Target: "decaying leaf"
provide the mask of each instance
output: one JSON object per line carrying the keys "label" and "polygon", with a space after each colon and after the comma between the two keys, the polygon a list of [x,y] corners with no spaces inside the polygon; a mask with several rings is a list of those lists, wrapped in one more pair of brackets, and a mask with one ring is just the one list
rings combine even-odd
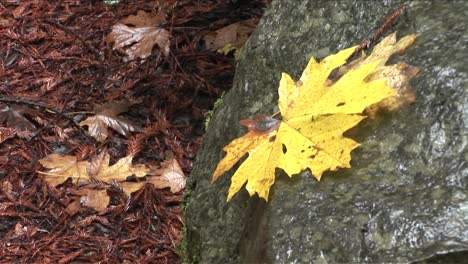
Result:
{"label": "decaying leaf", "polygon": [[393,34],[383,40],[381,45],[366,59],[352,63],[339,72],[339,78],[335,80],[328,79],[332,71],[344,64],[356,47],[349,48],[327,57],[318,64],[314,58],[311,58],[299,81],[295,82],[288,74],[283,73],[278,89],[279,97],[278,104],[282,117],[281,121],[274,122],[271,117],[260,116],[253,120],[245,120],[241,123],[249,128],[249,133],[232,141],[224,149],[227,153],[218,165],[213,175],[212,182],[232,167],[248,152],[248,156],[232,177],[227,201],[246,183],[246,188],[251,196],[256,194],[268,201],[269,191],[275,180],[275,169],[280,168],[290,177],[310,168],[315,178],[319,180],[324,172],[329,170],[334,171],[340,168],[350,168],[351,151],[360,145],[354,140],[344,137],[343,133],[353,127],[367,117],[362,112],[370,106],[374,106],[383,100],[397,97],[402,84],[407,85],[413,74],[407,74],[402,66],[384,66],[390,55],[404,51],[414,40],[414,34],[396,42],[389,41]]}
{"label": "decaying leaf", "polygon": [[[120,23],[113,26],[112,31],[107,37],[107,43],[113,43],[113,49],[123,49],[127,55],[127,60],[132,60],[138,58],[145,58],[152,54],[153,45],[158,45],[164,55],[167,56],[170,50],[170,40],[169,42],[170,33],[164,29],[156,27],[148,27],[132,28]],[[124,47],[131,45],[133,45],[126,48]]]}
{"label": "decaying leaf", "polygon": [[48,172],[38,172],[45,175],[45,181],[52,186],[55,186],[62,183],[69,178],[71,178],[73,183],[77,183],[81,181],[85,181],[90,179],[90,178],[86,171],[87,166],[89,162],[83,161],[77,161],[76,157],[70,156],[68,155],[62,156],[58,154],[51,154],[38,161],[44,167],[50,169]]}
{"label": "decaying leaf", "polygon": [[136,27],[147,27],[158,26],[165,23],[166,19],[165,15],[161,12],[156,14],[154,14],[150,12],[146,12],[142,10],[138,10],[136,15],[131,15],[121,20],[120,22],[127,25],[132,25]]}
{"label": "decaying leaf", "polygon": [[87,163],[86,170],[87,175],[93,177],[97,176],[100,172],[102,170],[106,170],[106,167],[108,167],[110,160],[110,156],[107,151],[108,150],[104,149],[97,155],[93,157],[89,163]]}
{"label": "decaying leaf", "polygon": [[142,132],[143,129],[126,119],[117,116],[120,114],[127,111],[129,107],[133,103],[123,102],[111,102],[100,106],[95,106],[95,111],[96,115],[89,117],[85,120],[79,123],[82,126],[88,126],[88,130],[89,134],[95,138],[100,142],[104,142],[108,136],[107,128],[110,127],[117,131],[119,133],[124,136],[128,136],[130,132]]}
{"label": "decaying leaf", "polygon": [[36,116],[37,112],[33,109],[27,107],[17,106],[5,106],[0,109],[0,123],[8,127],[14,128],[20,131],[35,131],[36,129],[35,125],[28,120],[24,115],[26,114],[32,116]]}
{"label": "decaying leaf", "polygon": [[254,31],[255,27],[255,23],[250,20],[245,20],[247,21],[242,21],[229,25],[214,32],[211,32],[205,35],[204,37],[207,49],[220,52],[226,55],[233,50],[237,51],[242,48],[252,32]]}
{"label": "decaying leaf", "polygon": [[[113,43],[113,49],[122,49],[127,54],[127,58],[124,60],[132,60],[137,58],[141,58],[143,59],[151,55],[154,44],[157,45],[165,56],[169,55],[170,47],[170,33],[159,26],[166,21],[164,14],[153,14],[142,11],[138,11],[137,15],[132,15],[124,19],[112,27],[112,32],[107,35],[106,40],[109,44]],[[134,27],[127,26],[126,24],[134,25]]]}
{"label": "decaying leaf", "polygon": [[69,203],[65,209],[66,212],[71,216],[75,215],[78,212],[82,210],[81,203],[79,199],[76,199]]}
{"label": "decaying leaf", "polygon": [[126,180],[127,177],[134,175],[138,177],[144,177],[150,170],[143,165],[132,165],[133,156],[127,156],[119,160],[114,164],[110,166],[110,156],[105,149],[90,162],[86,161],[77,161],[76,157],[70,156],[69,155],[61,156],[58,154],[51,154],[38,161],[45,167],[51,170],[47,172],[38,172],[45,175],[45,180],[51,185],[55,186],[62,183],[69,178],[75,183],[86,181],[90,179],[96,179],[105,182],[109,182],[113,180],[122,181]]}
{"label": "decaying leaf", "polygon": [[137,191],[141,189],[147,182],[148,181],[142,181],[140,182],[121,182],[120,185],[121,186],[124,193],[128,196],[132,195],[130,194]]}
{"label": "decaying leaf", "polygon": [[380,60],[379,67],[367,78],[372,79],[379,79],[384,78],[388,80],[388,85],[396,90],[398,96],[386,98],[375,105],[371,106],[366,109],[366,115],[371,117],[375,116],[376,112],[380,110],[390,111],[394,111],[400,108],[403,104],[414,103],[415,97],[410,88],[409,80],[415,76],[416,76],[419,71],[418,69],[402,62],[392,65],[385,66],[385,64],[393,53],[401,54],[411,45],[415,42],[416,38],[415,34],[404,37],[397,42],[396,31],[384,39],[378,44],[375,47],[372,53],[367,57],[365,53],[361,58],[354,61],[345,67],[340,68],[339,74],[345,73],[353,69],[357,69],[362,65],[374,62],[375,61]]}
{"label": "decaying leaf", "polygon": [[[124,181],[129,176],[134,175],[138,177],[144,177],[150,170],[143,165],[132,165],[132,157],[128,156],[121,159],[111,166],[109,166],[110,157],[105,149],[90,162],[84,161],[77,162],[75,157],[69,156],[61,156],[57,154],[51,154],[40,160],[41,165],[51,170],[47,172],[38,172],[45,176],[45,181],[54,186],[62,183],[70,177],[74,183],[85,182],[94,179],[106,183],[113,181]],[[82,206],[91,207],[98,211],[104,210],[107,206],[110,199],[107,193],[106,189],[89,189],[85,188],[77,191],[74,195],[81,195],[80,201]],[[74,214],[78,208],[76,204],[72,204],[67,210],[70,214]]]}
{"label": "decaying leaf", "polygon": [[107,207],[110,201],[110,198],[108,194],[106,189],[92,189],[87,188],[83,189],[70,189],[70,194],[74,196],[73,200],[66,206],[65,210],[71,217],[78,212],[83,210],[86,206],[94,209],[99,212],[104,211]]}
{"label": "decaying leaf", "polygon": [[157,188],[162,189],[168,187],[170,188],[171,192],[175,193],[181,191],[185,186],[186,182],[186,178],[179,164],[175,158],[171,157],[165,161],[161,164],[161,168],[152,170],[150,178],[149,176],[147,181],[153,184]]}
{"label": "decaying leaf", "polygon": [[[169,187],[172,192],[178,192],[185,187],[185,177],[182,170],[176,160],[172,158],[162,163],[161,168],[157,169],[151,169],[141,164],[133,165],[132,162],[133,157],[130,155],[120,159],[114,164],[110,166],[110,156],[105,148],[101,153],[95,156],[89,161],[77,161],[76,157],[70,156],[61,156],[57,154],[51,154],[40,160],[39,161],[41,165],[50,170],[46,172],[38,172],[44,175],[45,181],[53,186],[59,185],[71,177],[73,183],[81,183],[81,189],[74,191],[73,194],[81,196],[80,201],[82,206],[92,207],[98,211],[102,211],[107,207],[109,200],[106,189],[115,183],[121,186],[123,191],[128,195],[142,188],[144,184],[149,183],[154,184],[156,188],[164,188]],[[71,203],[67,209],[68,214],[74,214],[79,209],[79,205]],[[126,181],[129,176],[135,176],[141,181],[133,182]],[[89,184],[89,183],[97,182],[101,184]]]}
{"label": "decaying leaf", "polygon": [[124,181],[129,176],[135,175],[137,177],[142,177],[146,175],[150,170],[144,165],[132,165],[133,156],[127,156],[118,160],[116,163],[109,167],[110,155],[106,152],[100,166],[100,168],[95,175],[91,176],[101,181],[108,182],[113,181],[111,180]]}
{"label": "decaying leaf", "polygon": [[85,189],[81,189],[83,190],[79,190],[79,193],[75,193],[81,195],[80,200],[80,204],[83,206],[94,208],[96,211],[100,212],[107,208],[108,205],[110,201],[110,198],[107,193],[107,190]]}

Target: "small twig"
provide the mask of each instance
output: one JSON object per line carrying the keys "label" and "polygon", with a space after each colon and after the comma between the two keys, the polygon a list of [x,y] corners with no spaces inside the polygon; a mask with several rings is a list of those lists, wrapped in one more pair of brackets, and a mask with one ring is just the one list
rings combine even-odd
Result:
{"label": "small twig", "polygon": [[85,114],[94,114],[97,112],[91,111],[78,111],[74,112],[68,112],[66,113],[70,115]]}
{"label": "small twig", "polygon": [[32,137],[27,140],[27,142],[30,142],[36,138],[40,133],[46,129],[51,127],[53,123],[55,123],[61,116],[65,116],[66,117],[63,112],[64,111],[60,111],[53,119],[53,120],[47,123],[47,125],[43,126],[38,130],[36,131]]}
{"label": "small twig", "polygon": [[39,102],[23,99],[14,98],[10,98],[0,97],[0,102],[7,103],[22,104],[31,105],[29,106],[39,107],[48,110],[48,111],[53,113],[57,113],[61,112],[60,110],[52,106]]}
{"label": "small twig", "polygon": [[273,118],[274,118],[274,117],[279,115],[280,114],[282,113],[279,111],[278,111],[276,112],[269,117]]}
{"label": "small twig", "polygon": [[405,9],[404,5],[397,10],[392,13],[386,17],[383,23],[380,27],[373,35],[369,40],[369,38],[362,41],[361,43],[348,58],[347,61],[349,61],[353,56],[361,51],[362,51],[369,48],[371,44],[380,38],[380,37],[393,23],[402,13]]}

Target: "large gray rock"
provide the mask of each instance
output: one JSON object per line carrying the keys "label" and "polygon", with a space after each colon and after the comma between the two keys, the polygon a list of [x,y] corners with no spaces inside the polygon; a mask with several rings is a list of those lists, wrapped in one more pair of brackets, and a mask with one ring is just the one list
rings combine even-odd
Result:
{"label": "large gray rock", "polygon": [[420,74],[411,82],[417,98],[416,103],[379,120],[363,124],[354,137],[363,145],[353,152],[352,169],[326,173],[320,183],[308,175],[289,178],[278,174],[268,204],[257,197],[250,198],[244,189],[226,204],[226,197],[232,171],[221,177],[214,185],[210,186],[210,179],[217,164],[224,155],[222,147],[246,131],[238,125],[239,120],[257,113],[274,113],[277,103],[277,89],[281,71],[289,72],[297,80],[311,55],[320,59],[341,49],[357,44],[373,33],[386,16],[401,6],[402,1],[349,1],[278,0],[273,2],[249,42],[237,69],[234,87],[225,97],[223,105],[216,110],[204,140],[190,179],[186,216],[188,251],[190,261],[202,263],[367,263],[428,261],[434,263],[447,261],[434,258],[441,255],[466,260],[468,248],[468,153],[467,149],[468,99],[467,89],[468,1],[423,1],[405,2],[408,10],[393,27],[400,36],[416,32],[419,38],[403,58],[397,58],[420,68]]}

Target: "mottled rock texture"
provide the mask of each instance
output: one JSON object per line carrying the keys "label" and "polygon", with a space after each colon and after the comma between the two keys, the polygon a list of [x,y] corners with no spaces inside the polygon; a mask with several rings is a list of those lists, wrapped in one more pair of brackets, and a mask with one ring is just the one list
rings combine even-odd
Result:
{"label": "mottled rock texture", "polygon": [[[275,0],[271,5],[249,42],[238,65],[234,86],[224,97],[222,106],[215,111],[190,178],[186,215],[188,255],[193,263],[394,263],[417,262],[440,263],[466,260],[468,248],[468,153],[467,148],[468,100],[467,87],[468,1],[353,1]],[[421,69],[420,74],[411,82],[417,98],[416,103],[392,114],[386,114],[371,122],[365,122],[351,135],[363,145],[353,152],[352,169],[325,173],[320,183],[307,174],[290,179],[279,173],[268,204],[256,197],[250,198],[245,190],[239,192],[229,204],[225,201],[232,171],[221,177],[214,185],[210,186],[211,175],[223,154],[222,147],[246,131],[238,125],[239,120],[257,113],[272,113],[276,110],[278,82],[282,71],[287,72],[297,79],[311,56],[321,59],[344,48],[358,44],[373,33],[387,16],[404,4],[407,10],[392,28],[401,36],[412,33],[418,33],[418,40],[403,57],[395,57],[395,61],[403,60]]]}

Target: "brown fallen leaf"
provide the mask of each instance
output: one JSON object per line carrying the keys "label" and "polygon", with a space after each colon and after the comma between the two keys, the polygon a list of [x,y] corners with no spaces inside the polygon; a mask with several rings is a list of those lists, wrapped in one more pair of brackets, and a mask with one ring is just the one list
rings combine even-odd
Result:
{"label": "brown fallen leaf", "polygon": [[62,183],[70,177],[73,181],[73,183],[77,183],[92,179],[96,179],[105,182],[109,182],[113,180],[122,181],[126,180],[127,177],[134,175],[138,177],[144,177],[150,170],[143,165],[132,165],[133,156],[127,156],[119,160],[113,165],[109,166],[110,157],[106,150],[104,151],[90,162],[84,161],[77,161],[76,157],[70,156],[69,155],[61,156],[58,154],[51,154],[39,160],[40,164],[46,168],[51,169],[47,172],[38,172],[45,175],[45,180],[52,185],[55,186]]}
{"label": "brown fallen leaf", "polygon": [[110,201],[110,197],[108,196],[107,191],[106,189],[102,190],[90,189],[83,189],[76,191],[75,194],[81,195],[80,200],[80,204],[83,206],[90,207],[94,209],[99,212],[100,212],[104,211],[107,207]]}
{"label": "brown fallen leaf", "polygon": [[81,122],[80,123],[81,126],[88,126],[88,133],[98,141],[100,142],[104,142],[107,138],[108,137],[107,126],[98,116],[92,116]]}
{"label": "brown fallen leaf", "polygon": [[207,49],[220,52],[226,55],[233,50],[238,50],[243,47],[248,38],[255,28],[255,23],[251,20],[245,20],[232,24],[213,32],[208,33],[204,37]]}
{"label": "brown fallen leaf", "polygon": [[90,177],[100,180],[100,181],[109,182],[113,180],[120,181],[124,181],[128,177],[134,175],[137,177],[142,177],[149,173],[149,169],[144,165],[140,164],[136,165],[132,165],[132,161],[133,157],[130,155],[120,159],[114,164],[111,166],[109,166],[110,156],[106,151],[102,159],[99,159],[100,164],[92,166],[93,162],[89,163],[87,167],[95,167],[99,168],[95,174],[96,175],[90,175]]}
{"label": "brown fallen leaf", "polygon": [[162,12],[155,14],[141,10],[139,10],[136,15],[131,15],[121,20],[120,22],[127,25],[132,25],[136,27],[143,27],[160,26],[160,25],[165,23],[166,21],[166,15]]}
{"label": "brown fallen leaf", "polygon": [[87,174],[91,177],[95,177],[100,171],[106,169],[103,167],[108,166],[110,157],[108,153],[107,154],[107,150],[105,147],[98,155],[94,156],[88,164],[87,163],[86,170]]}
{"label": "brown fallen leaf", "polygon": [[[52,186],[56,186],[64,182],[70,177],[74,183],[83,183],[92,179],[105,183],[96,188],[96,185],[90,184],[88,188],[85,187],[73,193],[81,196],[81,205],[91,207],[98,211],[102,211],[106,208],[110,198],[108,196],[106,191],[111,182],[115,181],[122,184],[124,192],[128,195],[132,192],[137,190],[143,186],[145,182],[135,183],[124,183],[128,176],[142,177],[148,174],[150,171],[146,166],[141,164],[137,165],[132,165],[133,156],[127,156],[118,160],[115,164],[109,166],[110,160],[110,156],[105,148],[101,153],[94,157],[90,162],[84,161],[77,162],[76,157],[70,156],[61,156],[57,154],[51,154],[40,160],[39,163],[46,168],[51,169],[47,172],[37,172],[44,175],[44,180]],[[69,213],[73,213],[77,210],[76,205],[70,205]]]}
{"label": "brown fallen leaf", "polygon": [[90,178],[87,173],[86,169],[88,162],[86,161],[77,161],[77,158],[72,156],[67,155],[63,156],[54,153],[47,156],[39,160],[39,163],[44,167],[50,169],[48,172],[44,172],[38,171],[38,173],[45,175],[45,181],[54,187],[62,183],[69,178],[72,178],[73,183],[77,183],[83,181],[89,180]]}
{"label": "brown fallen leaf", "polygon": [[72,216],[76,214],[76,213],[81,211],[82,209],[82,208],[81,204],[80,199],[76,199],[69,203],[65,209],[65,210],[68,214],[68,215]]}
{"label": "brown fallen leaf", "polygon": [[132,195],[130,194],[137,191],[141,189],[147,182],[148,181],[145,181],[141,182],[123,182],[119,183],[124,193],[128,196]]}
{"label": "brown fallen leaf", "polygon": [[103,105],[95,106],[95,111],[96,115],[89,117],[85,120],[79,123],[82,126],[88,126],[88,133],[93,137],[100,142],[104,142],[108,136],[107,127],[111,127],[119,133],[124,136],[128,136],[130,132],[143,132],[142,128],[134,124],[130,121],[126,119],[117,116],[120,114],[127,111],[129,107],[133,103],[125,102],[110,102]]}
{"label": "brown fallen leaf", "polygon": [[[100,212],[106,208],[110,200],[107,194],[107,186],[111,186],[111,182],[117,182],[122,188],[126,195],[130,196],[131,193],[140,189],[147,183],[152,183],[155,187],[160,189],[169,187],[172,193],[179,192],[185,187],[186,181],[185,175],[177,161],[170,154],[166,161],[162,163],[161,167],[157,169],[150,169],[143,164],[132,165],[133,156],[130,155],[120,159],[114,165],[109,165],[110,161],[110,156],[105,148],[101,153],[93,157],[90,162],[84,161],[77,161],[76,157],[70,156],[61,156],[57,154],[51,154],[40,160],[39,163],[46,168],[51,169],[47,172],[38,172],[44,175],[45,181],[51,185],[56,186],[64,182],[70,177],[74,183],[81,183],[94,179],[104,184],[97,186],[89,183],[88,188],[82,186],[82,189],[73,191],[73,194],[80,196],[80,204],[75,203],[70,203],[66,210],[71,216],[80,210],[80,205],[90,207]],[[141,178],[148,175],[146,181],[134,182],[126,182],[127,177],[132,175]]]}
{"label": "brown fallen leaf", "polygon": [[32,116],[36,116],[37,112],[33,109],[27,107],[17,106],[5,106],[0,109],[0,124],[4,124],[5,126],[17,129],[19,131],[35,131],[36,129],[35,125],[28,120],[24,115],[26,114]]}
{"label": "brown fallen leaf", "polygon": [[118,22],[112,28],[112,32],[107,35],[106,40],[107,43],[113,43],[113,49],[121,49],[125,52],[127,56],[124,60],[126,61],[141,58],[143,59],[151,55],[154,44],[157,45],[165,56],[168,56],[170,49],[170,33],[166,30],[162,28],[152,26],[150,27],[130,27]]}
{"label": "brown fallen leaf", "polygon": [[179,164],[176,159],[171,156],[173,155],[169,155],[168,159],[161,164],[161,168],[157,169],[153,169],[149,174],[152,175],[146,180],[153,184],[156,188],[161,189],[168,187],[170,188],[171,192],[175,193],[181,191],[185,186],[186,182],[186,178]]}

